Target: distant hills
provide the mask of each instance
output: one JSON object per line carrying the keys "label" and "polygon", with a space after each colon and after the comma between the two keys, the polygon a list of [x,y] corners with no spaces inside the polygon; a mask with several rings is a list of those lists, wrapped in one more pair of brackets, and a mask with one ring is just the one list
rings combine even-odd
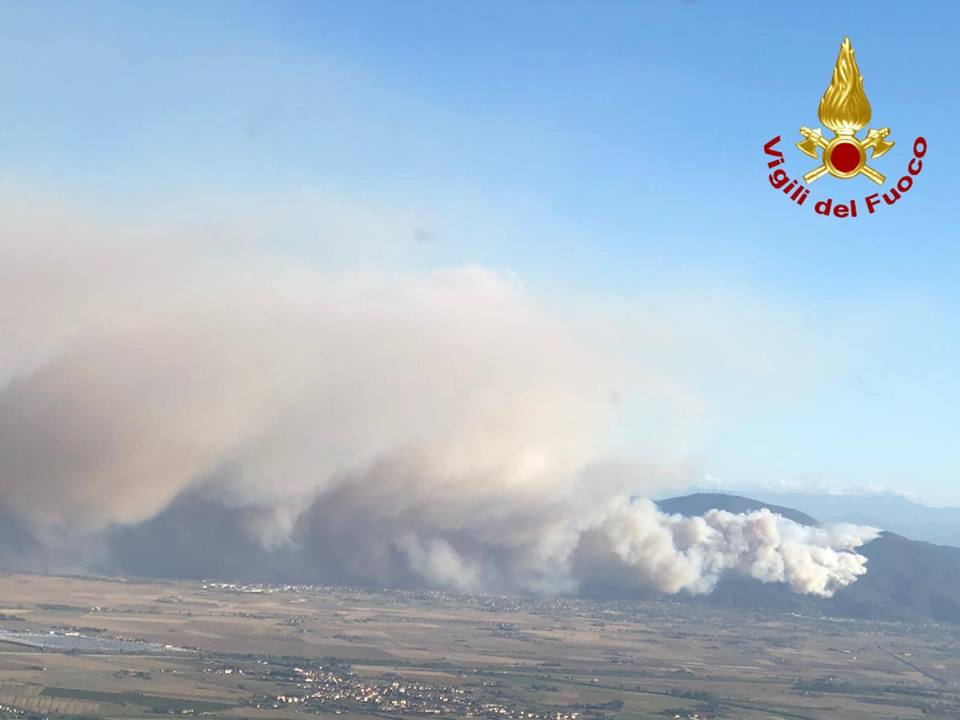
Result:
{"label": "distant hills", "polygon": [[807,514],[787,507],[783,507],[740,496],[715,493],[695,493],[690,495],[665,499],[658,502],[658,506],[662,511],[673,514],[678,514],[690,517],[702,515],[712,509],[719,509],[734,513],[746,513],[766,508],[773,512],[803,525],[812,526],[818,526],[820,523]]}
{"label": "distant hills", "polygon": [[[791,505],[732,494],[698,493],[658,501],[661,510],[694,518],[716,508],[739,514],[765,508],[803,525],[814,526],[840,521],[858,521],[884,529],[880,536],[857,550],[868,558],[867,573],[829,599],[793,593],[785,584],[761,582],[735,573],[723,576],[710,594],[703,596],[670,596],[671,602],[679,599],[708,605],[866,619],[914,622],[944,622],[960,624],[960,548],[914,540],[892,530],[909,521],[897,516],[902,498],[886,497],[890,505],[846,502],[824,507],[829,511],[825,517],[810,512],[812,500],[801,509]],[[319,574],[325,566],[304,563],[301,555],[267,548],[249,534],[244,509],[231,509],[199,496],[184,496],[154,518],[137,525],[112,529],[102,537],[109,561],[92,568],[105,574],[146,575],[157,577],[216,577],[231,580],[265,582],[303,582],[317,584],[362,584],[362,578]],[[0,567],[4,571],[63,572],[75,557],[44,547],[14,513],[7,512],[0,501]],[[652,589],[600,582],[586,583],[597,598],[658,597]],[[917,506],[917,519],[930,509]],[[889,511],[879,516],[873,515],[886,506]]]}
{"label": "distant hills", "polygon": [[836,494],[801,492],[787,493],[760,492],[745,493],[760,501],[791,507],[810,515],[825,523],[849,522],[877,527],[911,538],[939,544],[960,546],[960,508],[939,508],[922,505],[903,496],[891,493],[873,494]]}
{"label": "distant hills", "polygon": [[[776,610],[867,619],[919,622],[930,621],[960,623],[960,548],[937,545],[908,539],[892,532],[885,531],[876,539],[859,549],[869,560],[867,574],[829,599],[798,595],[782,584],[765,584],[753,579],[733,575],[724,577],[710,595],[691,599],[696,602],[722,606]],[[774,505],[742,496],[713,493],[698,493],[662,500],[658,504],[663,511],[693,517],[715,508],[736,513],[765,508],[806,525],[818,525],[818,520],[795,509]],[[884,522],[876,522],[875,526],[884,527]]]}

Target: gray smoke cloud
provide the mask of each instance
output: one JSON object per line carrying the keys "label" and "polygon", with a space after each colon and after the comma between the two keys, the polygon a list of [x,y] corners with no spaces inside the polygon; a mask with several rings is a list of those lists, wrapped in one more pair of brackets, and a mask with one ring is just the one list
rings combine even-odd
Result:
{"label": "gray smoke cloud", "polygon": [[[19,543],[46,549],[44,562],[148,572],[218,574],[418,585],[484,591],[574,592],[610,576],[664,592],[707,593],[726,571],[788,585],[798,592],[828,596],[866,572],[865,558],[854,550],[876,534],[866,528],[806,528],[765,511],[743,515],[715,512],[694,520],[661,514],[650,501],[629,499],[633,491],[664,485],[670,475],[659,470],[620,472],[603,463],[605,440],[616,420],[611,394],[636,375],[620,362],[593,350],[563,318],[546,310],[510,275],[475,266],[423,273],[324,268],[318,261],[269,253],[235,227],[236,240],[115,227],[70,209],[22,199],[3,208],[6,222],[0,247],[0,442],[0,494]],[[184,549],[157,542],[152,534],[172,531],[195,541]]]}

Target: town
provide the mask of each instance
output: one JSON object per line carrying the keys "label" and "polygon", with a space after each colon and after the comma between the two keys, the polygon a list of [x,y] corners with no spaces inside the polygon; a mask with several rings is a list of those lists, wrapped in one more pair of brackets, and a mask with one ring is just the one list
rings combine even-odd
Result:
{"label": "town", "polygon": [[[456,687],[448,685],[411,681],[395,674],[386,675],[376,680],[353,673],[348,665],[336,664],[311,668],[294,667],[286,679],[291,685],[291,690],[276,696],[268,705],[274,709],[286,706],[296,706],[307,710],[353,712],[373,708],[378,711],[414,715],[432,715],[501,718],[521,720],[575,720],[581,713],[558,711],[539,711],[511,703],[480,700],[471,686]],[[495,682],[485,682],[480,685],[493,686]]]}

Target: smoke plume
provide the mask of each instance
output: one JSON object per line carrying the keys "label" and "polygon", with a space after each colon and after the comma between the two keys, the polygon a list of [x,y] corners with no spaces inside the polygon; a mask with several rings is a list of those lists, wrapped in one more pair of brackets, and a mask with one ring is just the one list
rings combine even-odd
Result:
{"label": "smoke plume", "polygon": [[875,535],[864,528],[807,528],[765,511],[739,515],[715,511],[693,520],[662,514],[648,500],[629,499],[632,492],[664,485],[659,459],[644,458],[650,471],[620,471],[604,460],[607,437],[618,420],[611,395],[633,376],[615,359],[593,350],[560,315],[545,308],[512,276],[473,265],[432,272],[372,272],[284,257],[241,235],[232,241],[197,233],[114,227],[71,209],[23,200],[6,207],[0,247],[0,486],[5,533],[27,550],[4,548],[0,559],[36,557],[43,567],[97,567],[144,574],[213,575],[296,581],[362,582],[479,591],[563,593],[617,580],[636,588],[705,594],[727,571],[788,585],[797,592],[828,596],[866,572],[865,559],[854,550]]}

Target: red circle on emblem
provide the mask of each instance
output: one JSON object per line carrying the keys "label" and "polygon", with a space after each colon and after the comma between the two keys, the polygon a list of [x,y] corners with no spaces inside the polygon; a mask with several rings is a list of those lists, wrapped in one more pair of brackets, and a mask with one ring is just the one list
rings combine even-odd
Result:
{"label": "red circle on emblem", "polygon": [[842,173],[848,173],[856,170],[861,160],[861,152],[859,147],[855,144],[851,142],[842,142],[835,145],[831,152],[830,159],[831,163],[836,170]]}

